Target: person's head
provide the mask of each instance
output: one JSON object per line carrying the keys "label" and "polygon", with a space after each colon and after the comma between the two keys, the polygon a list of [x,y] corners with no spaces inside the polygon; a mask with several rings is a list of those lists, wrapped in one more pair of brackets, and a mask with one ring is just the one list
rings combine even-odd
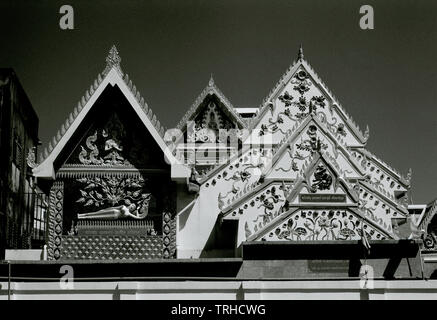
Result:
{"label": "person's head", "polygon": [[128,208],[131,213],[136,211],[136,205],[132,203],[133,204],[130,204]]}

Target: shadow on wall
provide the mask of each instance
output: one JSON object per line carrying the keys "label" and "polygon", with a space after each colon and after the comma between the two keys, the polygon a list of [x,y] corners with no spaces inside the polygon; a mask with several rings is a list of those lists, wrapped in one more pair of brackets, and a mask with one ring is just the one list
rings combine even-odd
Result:
{"label": "shadow on wall", "polygon": [[226,258],[231,258],[235,257],[235,249],[238,230],[238,220],[225,220],[221,222],[219,217],[218,217],[203,250],[199,258],[218,257]]}

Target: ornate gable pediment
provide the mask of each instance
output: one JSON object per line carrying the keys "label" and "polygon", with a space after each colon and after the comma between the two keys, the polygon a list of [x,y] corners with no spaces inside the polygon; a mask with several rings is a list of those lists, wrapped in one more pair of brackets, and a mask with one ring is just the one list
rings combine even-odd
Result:
{"label": "ornate gable pediment", "polygon": [[60,159],[67,152],[66,147],[83,127],[90,126],[86,122],[89,113],[94,113],[96,102],[100,99],[101,95],[109,89],[118,89],[127,102],[125,107],[133,112],[153,138],[169,162],[176,163],[176,160],[164,141],[164,136],[165,130],[153,112],[130,79],[128,75],[121,70],[120,63],[121,60],[114,45],[110,51],[106,61],[107,64],[105,70],[101,73],[90,87],[85,93],[51,141],[40,158],[42,161],[33,169],[33,173],[36,177],[54,179],[55,177],[55,168],[66,159]]}
{"label": "ornate gable pediment", "polygon": [[342,208],[332,208],[327,210],[309,209],[299,209],[292,211],[286,216],[248,237],[249,241],[257,240],[260,241],[311,240],[315,241],[319,240],[323,241],[330,240],[360,240],[364,233],[369,240],[382,240],[390,238],[388,235],[364,220],[356,211]]}
{"label": "ornate gable pediment", "polygon": [[192,126],[188,128],[186,135],[187,135],[186,141],[190,142],[201,143],[208,142],[215,143],[224,142],[220,130],[237,130],[239,127],[235,120],[230,117],[223,109],[220,102],[216,96],[209,96],[204,100],[200,109],[196,116],[194,117]]}

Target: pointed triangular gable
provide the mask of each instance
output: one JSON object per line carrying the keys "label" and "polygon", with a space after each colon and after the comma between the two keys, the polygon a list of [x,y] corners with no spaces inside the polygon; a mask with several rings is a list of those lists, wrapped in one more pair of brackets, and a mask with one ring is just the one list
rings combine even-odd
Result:
{"label": "pointed triangular gable", "polygon": [[[365,145],[368,137],[368,131],[363,134],[353,120],[343,109],[306,60],[300,55],[298,61],[293,63],[264,101],[260,107],[260,111],[250,124],[249,129],[256,129],[251,135],[263,135],[267,133],[272,133],[273,144],[279,143],[285,134],[288,128],[292,127],[297,120],[311,113],[318,113],[329,128],[334,133],[343,136],[349,146],[353,146],[357,147]],[[256,140],[254,136],[251,139]]]}
{"label": "pointed triangular gable", "polygon": [[103,73],[98,75],[97,79],[93,83],[79,102],[78,105],[69,116],[49,145],[48,150],[46,149],[44,153],[44,159],[33,171],[35,176],[41,178],[54,178],[55,174],[53,165],[59,155],[69,140],[80,125],[104,90],[109,86],[117,86],[120,90],[144,125],[150,133],[163,152],[167,160],[172,163],[176,163],[174,157],[167,147],[163,139],[165,131],[164,127],[160,124],[152,110],[147,105],[137,89],[129,79],[128,75],[123,73],[120,66],[121,59],[118,54],[117,49],[113,45],[106,60],[107,65]]}

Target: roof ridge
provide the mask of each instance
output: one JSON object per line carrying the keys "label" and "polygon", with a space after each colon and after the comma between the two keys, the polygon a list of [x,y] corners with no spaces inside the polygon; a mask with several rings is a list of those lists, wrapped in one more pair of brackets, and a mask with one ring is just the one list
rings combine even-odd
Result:
{"label": "roof ridge", "polygon": [[141,95],[139,91],[133,83],[129,78],[128,74],[126,73],[124,78],[123,79],[133,95],[141,107],[142,109],[148,117],[152,124],[155,128],[161,137],[164,137],[165,132],[165,128],[160,122],[157,118],[151,107],[150,108]]}

